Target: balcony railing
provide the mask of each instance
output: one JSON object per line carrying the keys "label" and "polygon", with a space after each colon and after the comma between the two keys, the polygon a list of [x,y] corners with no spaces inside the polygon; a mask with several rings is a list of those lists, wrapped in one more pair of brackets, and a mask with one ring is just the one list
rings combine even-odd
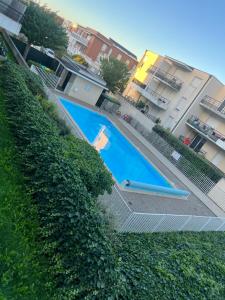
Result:
{"label": "balcony railing", "polygon": [[23,16],[26,9],[26,5],[25,5],[19,1],[13,0],[12,0],[10,5],[4,1],[2,1],[0,0],[0,13],[1,13],[13,20],[19,23],[23,22],[22,21]]}
{"label": "balcony railing", "polygon": [[206,123],[202,122],[199,118],[193,115],[185,122],[193,129],[198,132],[198,133],[212,142],[222,149],[225,150],[225,135],[220,132],[216,130],[211,126]]}
{"label": "balcony railing", "polygon": [[145,98],[158,107],[164,110],[166,110],[167,109],[169,104],[169,100],[161,95],[155,91],[150,89],[151,88],[146,87],[146,85],[142,84],[138,84],[137,82],[133,82],[133,84],[136,90],[142,94]]}
{"label": "balcony railing", "polygon": [[161,69],[154,66],[152,66],[149,68],[149,72],[153,74],[153,75],[159,79],[165,84],[168,86],[169,86],[175,90],[178,91],[181,89],[183,83],[180,79],[173,75]]}
{"label": "balcony railing", "polygon": [[73,38],[75,39],[81,44],[85,46],[87,46],[88,42],[88,40],[82,36],[77,33],[78,32],[73,32],[72,35]]}
{"label": "balcony railing", "polygon": [[215,99],[209,96],[205,96],[201,101],[200,104],[209,109],[218,115],[225,118],[225,101],[222,102]]}

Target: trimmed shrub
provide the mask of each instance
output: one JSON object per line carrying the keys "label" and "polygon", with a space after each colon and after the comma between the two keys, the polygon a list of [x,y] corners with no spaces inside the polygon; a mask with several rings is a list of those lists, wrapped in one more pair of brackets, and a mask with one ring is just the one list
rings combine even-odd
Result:
{"label": "trimmed shrub", "polygon": [[111,194],[113,182],[112,177],[105,167],[97,151],[90,145],[86,141],[78,139],[71,135],[65,138],[65,142],[66,148],[65,155],[70,158],[75,162],[76,162],[79,167],[79,172],[82,179],[87,189],[92,195],[96,197],[101,194],[102,194],[106,191]]}
{"label": "trimmed shrub", "polygon": [[[49,260],[49,268],[57,283],[56,299],[118,299],[124,291],[122,287],[123,277],[119,271],[120,260],[115,256],[112,246],[114,236],[104,218],[96,202],[96,198],[89,193],[80,175],[81,163],[70,154],[64,138],[60,137],[57,126],[44,111],[41,105],[29,91],[23,78],[23,74],[13,65],[6,63],[1,70],[5,75],[4,90],[12,130],[16,139],[18,150],[22,162],[22,169],[26,178],[27,185],[37,206],[41,227],[41,238],[44,244],[43,253]],[[97,191],[93,187],[92,181],[89,188],[93,195],[97,195]]]}
{"label": "trimmed shrub", "polygon": [[154,133],[155,132],[160,136],[177,151],[181,154],[197,168],[203,173],[211,179],[212,181],[217,182],[222,178],[224,177],[224,176],[223,172],[210,163],[210,162],[201,156],[199,155],[190,148],[185,145],[172,134],[161,126],[156,124],[153,128]]}

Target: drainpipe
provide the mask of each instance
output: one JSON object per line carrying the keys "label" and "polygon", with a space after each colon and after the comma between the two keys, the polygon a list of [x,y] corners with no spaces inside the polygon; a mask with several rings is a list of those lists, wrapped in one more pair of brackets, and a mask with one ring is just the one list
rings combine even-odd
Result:
{"label": "drainpipe", "polygon": [[175,133],[174,132],[178,127],[183,120],[186,115],[189,111],[191,107],[195,104],[195,101],[207,85],[211,79],[212,78],[212,74],[211,76],[210,74],[207,80],[202,87],[193,100],[184,112],[179,120],[174,126],[171,132],[171,133]]}

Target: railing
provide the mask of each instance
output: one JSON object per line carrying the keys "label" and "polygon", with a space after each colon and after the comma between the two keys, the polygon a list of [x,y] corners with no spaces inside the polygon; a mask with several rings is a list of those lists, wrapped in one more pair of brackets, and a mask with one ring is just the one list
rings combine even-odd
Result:
{"label": "railing", "polygon": [[218,131],[213,128],[213,127],[202,121],[197,117],[193,115],[187,120],[186,124],[191,125],[191,127],[195,129],[202,135],[218,146],[224,150],[225,150],[225,135]]}
{"label": "railing", "polygon": [[219,114],[221,114],[225,116],[225,102],[221,102],[209,96],[205,96],[201,101],[201,104],[203,104],[212,110]]}
{"label": "railing", "polygon": [[173,75],[161,69],[154,66],[152,66],[149,68],[149,72],[151,73],[156,77],[160,79],[168,85],[174,89],[178,91],[181,89],[183,83],[180,79]]}
{"label": "railing", "polygon": [[55,74],[49,73],[41,68],[41,67],[34,66],[34,67],[36,71],[36,72],[44,82],[46,85],[52,88],[55,88],[57,84],[59,77],[58,78]]}
{"label": "railing", "polygon": [[88,40],[80,35],[76,32],[72,32],[71,34],[73,38],[74,38],[79,42],[85,46],[87,46],[88,42]]}
{"label": "railing", "polygon": [[133,85],[135,85],[135,89],[139,91],[143,96],[158,107],[163,109],[165,110],[167,109],[169,104],[169,100],[161,95],[155,91],[146,86],[146,85],[138,83],[135,81],[133,81]]}
{"label": "railing", "polygon": [[214,217],[206,216],[184,215],[166,214],[157,214],[136,212],[131,209],[126,202],[120,192],[118,188],[115,186],[111,195],[106,194],[99,197],[99,201],[105,208],[110,220],[112,221],[117,231],[122,232],[133,232],[137,233],[150,232],[160,232],[183,231],[225,231],[225,218]]}
{"label": "railing", "polygon": [[177,150],[166,142],[163,138],[159,136],[156,132],[152,131],[147,137],[147,140],[161,153],[174,165],[191,181],[205,194],[207,195],[212,188],[216,185],[216,182],[212,181],[209,177],[200,171],[199,170],[193,163],[181,155],[180,156],[178,160],[174,159],[173,155],[174,151],[178,151]]}
{"label": "railing", "polygon": [[[26,6],[19,1],[12,0],[14,1],[10,2],[14,5],[10,5],[4,2],[5,1],[0,1],[0,13],[4,14],[5,15],[11,19],[19,23],[23,22],[22,21],[23,16],[25,11]],[[15,8],[14,6],[19,7],[17,8],[21,7],[21,10]]]}
{"label": "railing", "polygon": [[124,97],[125,102],[126,101],[142,113],[149,119],[155,123],[156,123],[156,122],[158,118],[151,114],[146,112],[142,109],[138,107],[137,106],[137,101],[134,101],[132,98],[128,97]]}

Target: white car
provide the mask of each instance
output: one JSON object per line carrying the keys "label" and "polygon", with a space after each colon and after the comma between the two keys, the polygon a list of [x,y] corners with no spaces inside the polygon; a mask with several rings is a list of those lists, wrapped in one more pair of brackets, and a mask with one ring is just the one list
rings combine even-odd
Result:
{"label": "white car", "polygon": [[47,55],[53,58],[55,58],[55,54],[53,50],[49,48],[45,48],[43,52]]}

